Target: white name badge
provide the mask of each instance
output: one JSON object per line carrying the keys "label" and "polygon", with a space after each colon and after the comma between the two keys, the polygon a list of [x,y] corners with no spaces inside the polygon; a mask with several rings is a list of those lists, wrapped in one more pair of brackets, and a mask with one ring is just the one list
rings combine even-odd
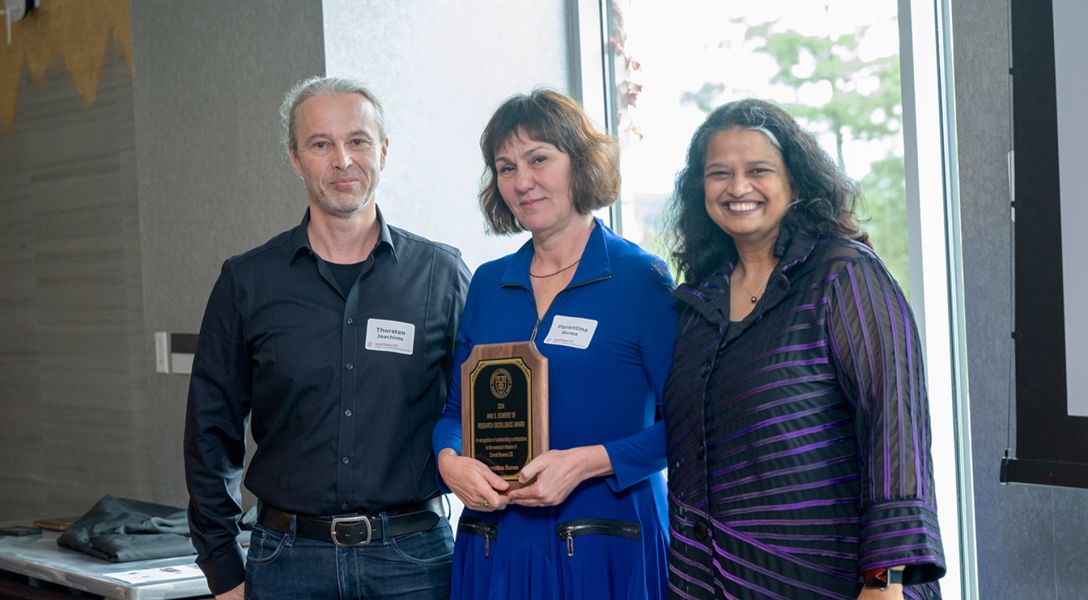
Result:
{"label": "white name badge", "polygon": [[557,315],[543,343],[571,347],[585,350],[590,345],[596,328],[598,324],[597,320]]}
{"label": "white name badge", "polygon": [[415,328],[414,324],[389,320],[370,318],[367,322],[365,348],[368,350],[399,353],[409,355],[413,354]]}

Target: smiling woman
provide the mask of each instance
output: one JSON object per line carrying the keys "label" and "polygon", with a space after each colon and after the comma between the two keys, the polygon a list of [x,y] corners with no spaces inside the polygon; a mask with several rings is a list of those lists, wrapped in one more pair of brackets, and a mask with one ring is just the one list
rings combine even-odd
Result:
{"label": "smiling woman", "polygon": [[936,514],[927,399],[918,332],[904,294],[854,224],[855,186],[785,111],[765,101],[739,100],[715,109],[693,135],[686,166],[679,176],[672,208],[675,257],[688,281],[675,292],[684,305],[663,404],[668,434],[671,539],[669,589],[685,598],[940,598],[936,580],[946,572]]}
{"label": "smiling woman", "polygon": [[[857,187],[838,167],[812,136],[800,128],[798,122],[772,103],[756,100],[741,100],[724,105],[711,113],[695,132],[687,154],[687,164],[677,177],[677,191],[668,216],[674,235],[672,249],[680,271],[688,282],[698,282],[743,251],[768,258],[781,256],[792,234],[801,227],[828,236],[840,236],[865,242],[867,236],[858,228],[855,210]],[[732,200],[766,203],[765,207],[743,213],[725,208]],[[771,266],[764,265],[762,275],[765,281]]]}
{"label": "smiling woman", "polygon": [[708,144],[704,173],[705,203],[708,216],[737,243],[770,247],[777,237],[779,225],[789,208],[793,197],[789,179],[778,148],[774,145],[766,130],[734,128],[716,133]]}

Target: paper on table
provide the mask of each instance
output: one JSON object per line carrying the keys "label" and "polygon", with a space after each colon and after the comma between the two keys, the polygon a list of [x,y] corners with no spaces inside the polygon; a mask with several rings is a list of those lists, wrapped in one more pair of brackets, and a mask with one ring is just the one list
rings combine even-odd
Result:
{"label": "paper on table", "polygon": [[182,565],[119,572],[105,573],[104,576],[124,581],[128,583],[137,584],[158,581],[167,581],[203,577],[202,571],[194,564]]}

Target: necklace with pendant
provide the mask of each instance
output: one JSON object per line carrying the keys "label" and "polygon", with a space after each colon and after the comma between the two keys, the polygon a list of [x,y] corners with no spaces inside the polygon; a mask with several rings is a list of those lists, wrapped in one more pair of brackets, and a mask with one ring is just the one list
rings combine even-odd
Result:
{"label": "necklace with pendant", "polygon": [[764,292],[769,281],[769,277],[768,279],[758,291],[753,293],[751,290],[742,284],[740,286],[750,297],[750,302],[755,305]]}
{"label": "necklace with pendant", "polygon": [[756,293],[752,293],[747,287],[741,286],[750,296],[750,300],[752,304],[756,303],[765,289],[766,285],[765,283],[763,287]]}
{"label": "necklace with pendant", "polygon": [[579,259],[568,265],[558,270],[548,274],[540,275],[534,274],[530,271],[529,275],[533,278],[548,278],[557,275],[570,269],[576,265],[580,262],[580,257]]}

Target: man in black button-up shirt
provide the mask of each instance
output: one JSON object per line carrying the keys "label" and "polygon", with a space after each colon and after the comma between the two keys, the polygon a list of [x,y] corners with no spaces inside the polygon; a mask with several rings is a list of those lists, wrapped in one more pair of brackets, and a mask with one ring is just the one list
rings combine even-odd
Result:
{"label": "man in black button-up shirt", "polygon": [[[448,521],[431,516],[437,489],[429,436],[446,397],[456,328],[470,276],[457,250],[387,225],[376,207],[375,193],[388,150],[380,102],[356,81],[322,78],[305,81],[289,93],[284,106],[287,152],[306,188],[309,207],[300,225],[247,252],[227,260],[211,294],[201,328],[191,380],[185,438],[190,523],[199,563],[213,593],[228,597],[336,597],[447,597],[451,547]],[[261,513],[246,563],[235,539],[241,514],[239,485],[245,450],[245,427],[250,418],[256,448],[245,483],[261,502]],[[366,515],[331,536],[322,519],[341,515]],[[333,543],[368,539],[369,544],[341,548]]]}

